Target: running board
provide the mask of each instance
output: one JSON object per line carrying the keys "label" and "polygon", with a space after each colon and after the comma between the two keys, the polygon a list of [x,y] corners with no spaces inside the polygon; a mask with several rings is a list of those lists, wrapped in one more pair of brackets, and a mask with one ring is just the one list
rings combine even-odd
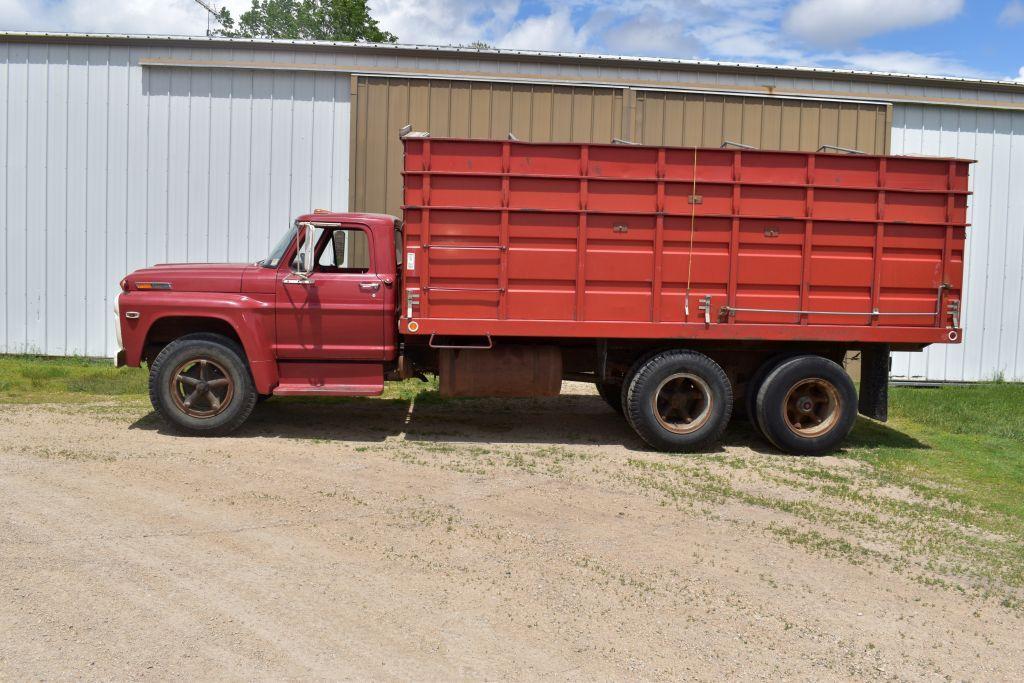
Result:
{"label": "running board", "polygon": [[366,362],[304,362],[289,361],[278,363],[280,382],[272,392],[274,396],[375,396],[383,393],[383,367],[382,363]]}

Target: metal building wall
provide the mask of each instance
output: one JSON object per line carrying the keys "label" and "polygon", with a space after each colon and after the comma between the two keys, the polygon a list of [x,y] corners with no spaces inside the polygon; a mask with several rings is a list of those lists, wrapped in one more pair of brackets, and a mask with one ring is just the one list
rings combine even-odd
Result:
{"label": "metal building wall", "polygon": [[971,188],[974,193],[969,199],[969,222],[965,269],[965,297],[963,311],[964,342],[960,345],[935,345],[920,353],[894,354],[892,377],[942,381],[981,381],[999,378],[1024,382],[1024,204],[1024,112],[944,106],[898,104],[894,111],[892,153],[897,154],[954,156],[977,159],[971,171]]}
{"label": "metal building wall", "polygon": [[716,147],[726,140],[763,149],[813,151],[824,145],[835,145],[872,154],[883,154],[888,152],[890,107],[884,104],[832,101],[817,99],[770,98],[751,96],[726,96],[695,93],[637,90],[636,95],[636,115],[632,139],[643,144]]}
{"label": "metal building wall", "polygon": [[647,144],[717,147],[727,140],[763,148],[814,151],[824,144],[839,145],[879,154],[888,150],[890,108],[885,104],[758,97],[731,97],[714,94],[460,80],[357,77],[355,122],[352,129],[354,178],[351,188],[351,205],[358,210],[399,213],[401,201],[401,146],[396,132],[406,123],[437,136],[503,139],[511,132],[523,141],[611,142],[614,137]]}
{"label": "metal building wall", "polygon": [[150,46],[0,43],[0,196],[3,242],[0,257],[0,352],[108,356],[115,350],[111,312],[119,278],[132,269],[159,262],[253,260],[262,256],[295,214],[313,206],[348,207],[349,75],[332,73],[139,67],[139,58],[179,54],[183,51]]}
{"label": "metal building wall", "polygon": [[608,141],[622,135],[621,89],[452,80],[359,77],[357,88],[355,122],[353,128],[353,182],[351,188],[351,204],[355,210],[383,212],[399,215],[402,195],[402,147],[397,133],[404,124],[411,124],[414,129],[430,131],[433,136],[469,137],[503,139],[512,131],[521,141]]}

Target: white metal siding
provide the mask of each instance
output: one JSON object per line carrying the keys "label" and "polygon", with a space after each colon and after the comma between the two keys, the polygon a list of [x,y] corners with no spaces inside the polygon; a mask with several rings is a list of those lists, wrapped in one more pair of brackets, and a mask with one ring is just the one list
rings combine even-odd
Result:
{"label": "white metal siding", "polygon": [[897,104],[894,108],[892,153],[966,157],[978,160],[970,172],[973,195],[969,200],[969,222],[965,270],[965,295],[963,313],[964,343],[960,345],[933,345],[921,353],[902,353],[894,355],[892,377],[945,381],[980,381],[1000,378],[1024,382],[1024,162],[1024,112],[934,106]]}
{"label": "white metal siding", "polygon": [[[171,56],[202,58],[208,51],[125,46],[4,43],[0,45],[0,213],[3,252],[0,256],[0,352],[103,356],[114,353],[112,308],[119,278],[137,267],[168,261],[246,261],[261,258],[294,216],[315,206],[346,210],[348,200],[349,76],[336,73],[193,69],[144,69],[137,64],[140,57]],[[251,51],[240,50],[239,60],[252,61]]]}

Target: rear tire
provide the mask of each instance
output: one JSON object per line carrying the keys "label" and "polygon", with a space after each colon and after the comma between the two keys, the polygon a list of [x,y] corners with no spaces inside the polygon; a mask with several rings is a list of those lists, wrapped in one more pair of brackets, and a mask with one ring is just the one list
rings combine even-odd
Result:
{"label": "rear tire", "polygon": [[257,393],[242,349],[229,338],[211,334],[187,335],[172,342],[162,349],[150,367],[149,386],[150,399],[157,412],[176,430],[193,435],[220,436],[234,431],[247,419],[257,401]]}
{"label": "rear tire", "polygon": [[733,400],[731,386],[725,371],[710,358],[697,352],[685,350],[673,350],[660,353],[642,361],[632,374],[624,402],[624,407],[629,423],[643,440],[655,449],[672,452],[697,450],[717,440],[725,429],[731,416]]}
{"label": "rear tire", "polygon": [[746,418],[763,437],[764,433],[757,416],[757,396],[764,381],[771,372],[782,363],[791,358],[792,354],[776,354],[764,361],[756,370],[747,384],[744,399]]}
{"label": "rear tire", "polygon": [[817,456],[833,450],[847,437],[855,422],[857,414],[857,395],[855,386],[846,371],[835,362],[819,356],[805,355],[785,360],[771,371],[765,379],[757,395],[757,420],[765,436],[781,451],[791,454]]}
{"label": "rear tire", "polygon": [[596,389],[601,398],[615,411],[620,414],[623,414],[622,393],[622,385],[613,383],[596,383]]}

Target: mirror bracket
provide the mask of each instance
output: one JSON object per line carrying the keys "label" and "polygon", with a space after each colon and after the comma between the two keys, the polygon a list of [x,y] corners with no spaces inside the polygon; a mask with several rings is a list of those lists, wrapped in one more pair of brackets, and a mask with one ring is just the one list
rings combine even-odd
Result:
{"label": "mirror bracket", "polygon": [[315,268],[315,260],[316,240],[313,234],[313,230],[315,226],[311,223],[300,223],[299,226],[302,230],[296,232],[296,239],[304,239],[296,255],[296,268],[292,269],[293,274],[307,281]]}

